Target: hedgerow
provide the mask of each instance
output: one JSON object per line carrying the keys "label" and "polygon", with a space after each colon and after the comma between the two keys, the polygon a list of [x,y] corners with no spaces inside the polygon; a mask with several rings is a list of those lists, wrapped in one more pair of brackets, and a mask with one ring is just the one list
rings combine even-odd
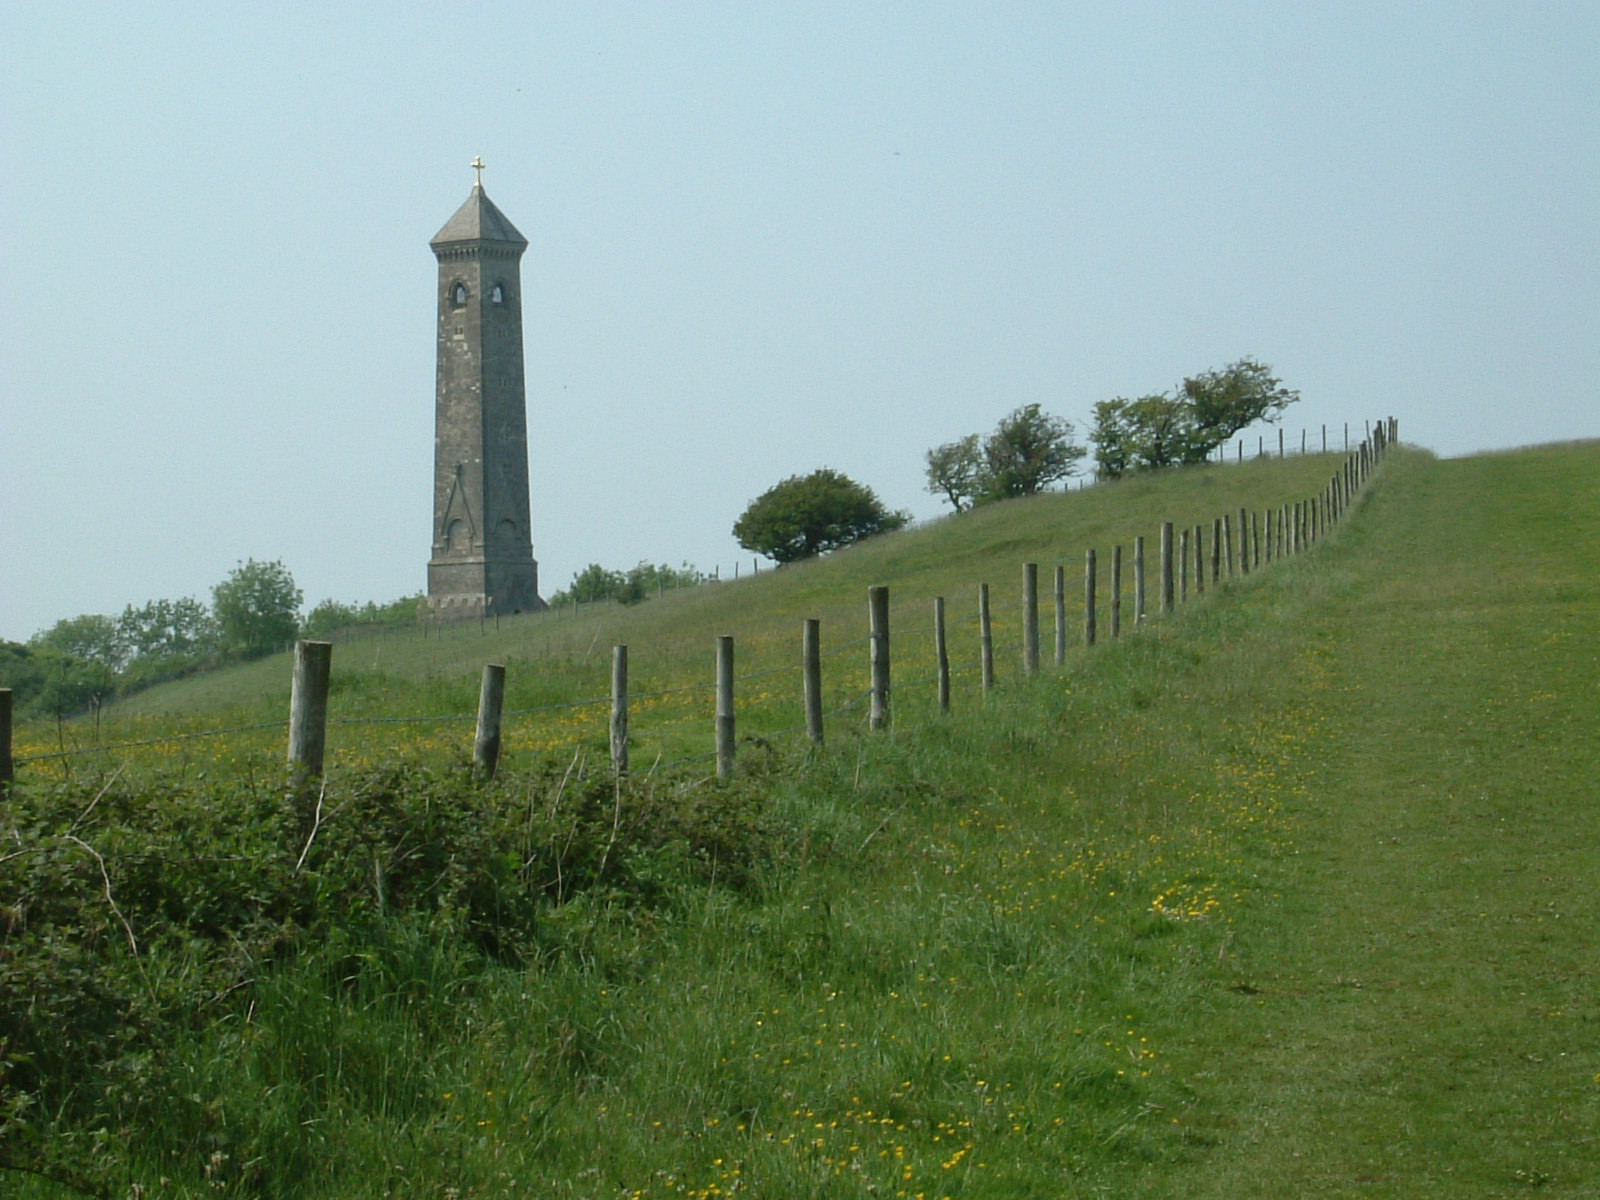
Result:
{"label": "hedgerow", "polygon": [[207,1126],[200,1096],[185,1116],[178,1047],[224,1022],[246,1020],[268,982],[306,968],[332,990],[391,992],[407,986],[394,949],[416,936],[449,955],[460,978],[498,966],[518,967],[572,953],[575,925],[555,915],[579,896],[630,909],[669,905],[686,885],[755,890],[778,863],[784,843],[758,786],[623,780],[587,770],[581,757],[483,785],[468,771],[390,765],[299,792],[286,780],[110,780],[15,787],[6,809],[0,858],[0,1164],[104,1193],[124,1141],[148,1127]]}

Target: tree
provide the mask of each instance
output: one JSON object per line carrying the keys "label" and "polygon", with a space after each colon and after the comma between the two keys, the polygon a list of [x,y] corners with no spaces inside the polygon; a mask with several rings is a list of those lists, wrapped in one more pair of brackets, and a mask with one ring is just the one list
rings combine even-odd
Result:
{"label": "tree", "polygon": [[426,599],[420,592],[382,604],[367,600],[364,604],[347,604],[330,598],[322,601],[312,608],[300,625],[299,636],[309,638],[322,638],[338,630],[361,625],[398,625],[417,621],[427,610]]}
{"label": "tree", "polygon": [[696,586],[704,581],[703,574],[686,561],[679,569],[642,561],[627,572],[607,569],[594,562],[575,575],[571,585],[550,598],[551,607],[559,607],[572,603],[589,603],[611,599],[625,605],[638,603],[661,591]]}
{"label": "tree", "polygon": [[1072,441],[1074,429],[1071,422],[1043,413],[1039,404],[1035,403],[1018,408],[1003,420],[985,442],[984,449],[987,476],[984,499],[990,500],[1032,495],[1071,474],[1086,450]]}
{"label": "tree", "polygon": [[25,713],[44,690],[48,679],[46,652],[23,644],[0,639],[0,687],[11,689],[17,713]]}
{"label": "tree", "polygon": [[1183,398],[1191,406],[1197,426],[1209,442],[1207,453],[1215,449],[1241,430],[1258,421],[1275,422],[1287,406],[1299,399],[1298,391],[1285,388],[1280,380],[1272,375],[1270,367],[1246,357],[1218,371],[1210,371],[1184,381],[1180,389]]}
{"label": "tree", "polygon": [[129,649],[115,617],[96,614],[84,614],[76,617],[62,619],[49,629],[35,634],[30,640],[30,645],[52,652],[62,657],[93,665],[112,673],[120,671],[129,659]]}
{"label": "tree", "polygon": [[1037,493],[1072,474],[1086,449],[1073,441],[1073,423],[1044,413],[1037,403],[1020,407],[999,422],[996,430],[985,438],[975,434],[927,451],[927,490],[948,500],[958,513],[976,504]]}
{"label": "tree", "polygon": [[256,658],[283,648],[295,639],[298,628],[298,614],[303,595],[282,561],[258,562],[252,559],[235,568],[224,582],[213,588],[213,606],[226,650],[246,658]]}
{"label": "tree", "polygon": [[207,606],[191,596],[176,600],[152,600],[139,607],[127,606],[118,621],[119,633],[133,659],[197,659],[210,653],[216,648],[219,638],[217,623]]}
{"label": "tree", "polygon": [[20,705],[28,702],[32,711],[64,716],[94,707],[117,692],[118,674],[127,661],[127,647],[118,634],[116,620],[108,616],[88,614],[58,621],[51,629],[33,635],[26,650],[9,656],[5,674],[19,676],[19,683],[4,683],[16,689],[15,701]]}
{"label": "tree", "polygon": [[558,603],[591,603],[615,598],[626,581],[622,572],[605,568],[597,563],[592,563],[575,575],[570,586],[551,600]]}
{"label": "tree", "polygon": [[987,467],[980,435],[975,433],[927,451],[927,490],[946,499],[957,513],[963,511],[978,501],[985,492]]}
{"label": "tree", "polygon": [[1171,465],[1201,463],[1240,430],[1257,421],[1274,422],[1285,408],[1299,398],[1298,392],[1283,387],[1269,367],[1246,358],[1222,368],[1185,379],[1171,394],[1149,395],[1133,401],[1121,398],[1096,404],[1092,440],[1100,475],[1113,478],[1130,470],[1154,469]]}
{"label": "tree", "polygon": [[1097,470],[1104,477],[1116,477],[1131,469],[1154,469],[1175,464],[1203,462],[1209,452],[1203,433],[1198,429],[1191,408],[1178,397],[1156,394],[1132,400],[1121,398],[1098,403],[1095,408],[1096,423],[1091,438],[1095,446]]}
{"label": "tree", "polygon": [[617,597],[621,603],[636,603],[666,590],[697,586],[704,582],[704,575],[686,561],[680,568],[672,568],[664,564],[658,565],[642,561],[628,572],[623,588]]}
{"label": "tree", "polygon": [[781,564],[817,555],[905,525],[909,514],[888,511],[870,489],[831,469],[823,468],[805,476],[791,476],[754,499],[733,527],[733,534],[743,548],[765,555]]}

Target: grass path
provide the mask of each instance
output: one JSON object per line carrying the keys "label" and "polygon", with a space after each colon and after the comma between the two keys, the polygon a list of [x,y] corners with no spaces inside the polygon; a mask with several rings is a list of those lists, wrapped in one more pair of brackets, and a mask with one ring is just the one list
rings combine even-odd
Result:
{"label": "grass path", "polygon": [[1185,1063],[1200,1090],[1224,1101],[1199,1120],[1197,1139],[1214,1147],[1159,1185],[1161,1194],[1201,1197],[1378,1196],[1392,1197],[1600,1196],[1600,614],[1600,448],[1592,446],[1422,464],[1390,480],[1337,547],[1308,621],[1295,636],[1333,708],[1315,747],[1314,788],[1296,816],[1298,853],[1284,868],[1283,897],[1223,969],[1214,1010]]}

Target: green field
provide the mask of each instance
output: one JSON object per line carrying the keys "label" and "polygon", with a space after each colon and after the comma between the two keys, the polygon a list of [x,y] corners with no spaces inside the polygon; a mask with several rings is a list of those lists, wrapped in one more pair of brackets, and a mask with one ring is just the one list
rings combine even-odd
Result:
{"label": "green field", "polygon": [[[0,1163],[37,1168],[104,1195],[713,1197],[1591,1196],[1600,1173],[1600,941],[1584,905],[1600,881],[1600,443],[1446,461],[1401,450],[1332,537],[1134,628],[1125,591],[1124,635],[1049,666],[1034,679],[1020,673],[1021,564],[1066,565],[1075,618],[1085,549],[1099,552],[1103,595],[1112,546],[1159,529],[1314,496],[1341,460],[1324,456],[1202,468],[990,507],[806,564],[617,608],[336,644],[329,782],[316,811],[284,790],[281,728],[52,759],[60,748],[279,721],[287,702],[286,658],[152,690],[87,726],[19,730],[19,778],[0,860],[0,1037],[7,1028]],[[611,644],[629,645],[635,696],[635,778],[619,790],[604,776],[605,710],[548,710],[605,694]],[[462,765],[480,666],[507,663],[510,748],[500,780],[480,786]],[[734,783],[709,780],[711,644],[719,633],[737,637],[742,746]],[[865,592],[891,587],[896,675],[892,729],[864,731]],[[821,616],[830,692],[827,749],[799,739],[798,626]],[[932,597],[947,597],[958,674],[952,713],[937,714],[930,677]],[[1000,686],[984,697],[976,679],[976,591],[985,581],[994,596]],[[16,1168],[0,1184],[24,1198],[75,1193]]]}

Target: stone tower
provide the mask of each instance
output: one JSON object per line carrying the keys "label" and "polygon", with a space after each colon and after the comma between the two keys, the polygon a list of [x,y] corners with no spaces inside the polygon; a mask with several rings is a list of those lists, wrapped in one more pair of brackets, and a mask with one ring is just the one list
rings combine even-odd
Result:
{"label": "stone tower", "polygon": [[429,243],[438,262],[435,468],[432,553],[428,567],[428,602],[440,617],[472,617],[543,609],[532,550],[519,262],[528,242],[486,196],[481,184],[481,161],[473,162],[479,177],[466,201]]}

